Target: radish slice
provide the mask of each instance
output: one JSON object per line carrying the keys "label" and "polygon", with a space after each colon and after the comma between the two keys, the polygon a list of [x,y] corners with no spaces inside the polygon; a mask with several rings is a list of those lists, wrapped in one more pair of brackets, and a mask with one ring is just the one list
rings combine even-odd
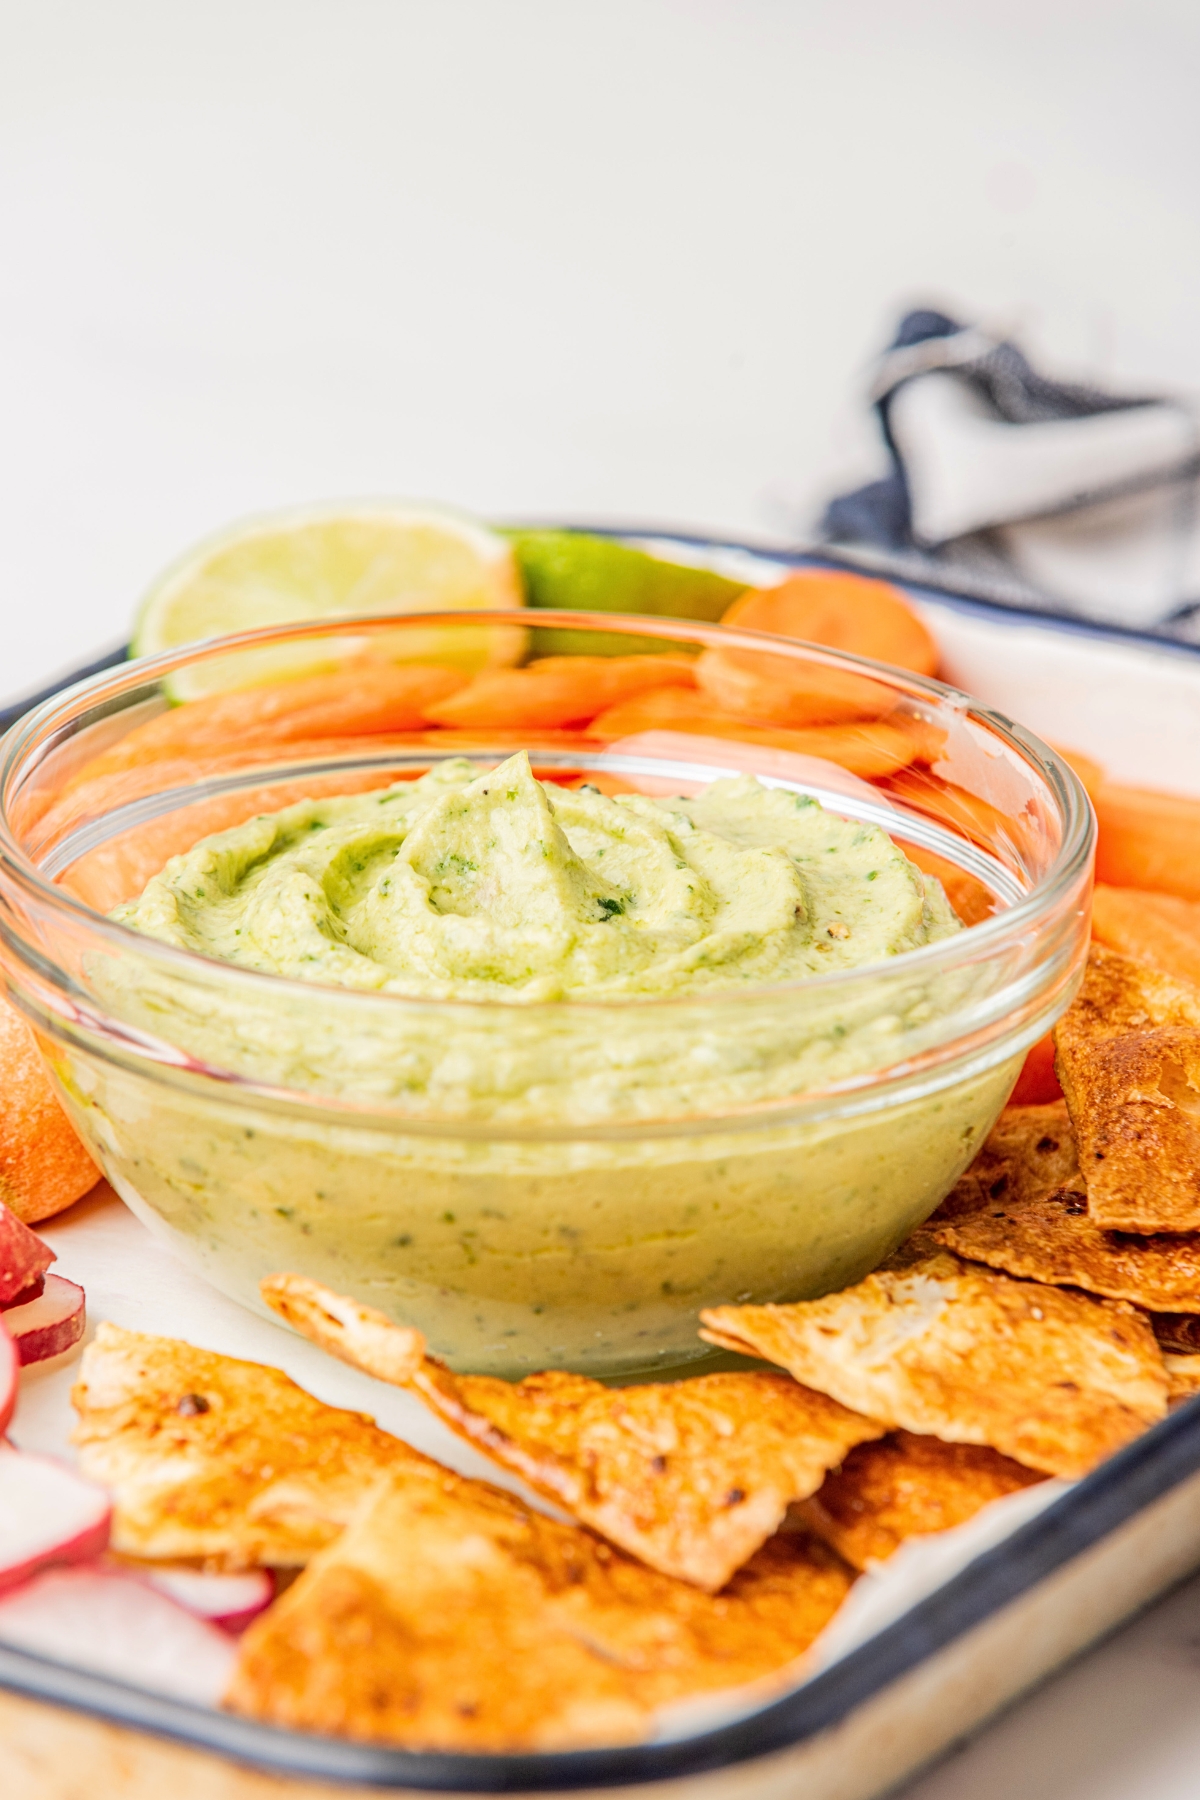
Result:
{"label": "radish slice", "polygon": [[86,1322],[84,1289],[60,1276],[46,1275],[44,1291],[39,1297],[22,1306],[10,1308],[3,1315],[3,1322],[16,1345],[20,1363],[26,1365],[46,1360],[70,1348],[82,1338]]}
{"label": "radish slice", "polygon": [[12,1307],[22,1306],[41,1296],[45,1287],[45,1275],[39,1275],[9,1301],[0,1306],[0,1313]]}
{"label": "radish slice", "polygon": [[56,1261],[55,1253],[5,1205],[0,1201],[0,1307],[7,1307]]}
{"label": "radish slice", "polygon": [[7,1429],[15,1409],[19,1380],[19,1359],[16,1346],[4,1323],[0,1317],[0,1439]]}
{"label": "radish slice", "polygon": [[240,1632],[271,1603],[275,1595],[275,1581],[265,1569],[233,1574],[211,1574],[187,1568],[138,1568],[137,1576],[197,1616],[209,1620],[230,1632]]}
{"label": "radish slice", "polygon": [[199,1619],[139,1579],[94,1565],[49,1571],[0,1599],[0,1641],[60,1662],[102,1673],[119,1681],[204,1706],[216,1706],[227,1684],[237,1652],[232,1638],[212,1624]]}
{"label": "radish slice", "polygon": [[0,1447],[0,1592],[17,1586],[47,1564],[91,1559],[100,1553],[108,1542],[112,1505],[104,1489],[82,1479],[68,1466],[49,1457],[23,1452],[7,1445]]}

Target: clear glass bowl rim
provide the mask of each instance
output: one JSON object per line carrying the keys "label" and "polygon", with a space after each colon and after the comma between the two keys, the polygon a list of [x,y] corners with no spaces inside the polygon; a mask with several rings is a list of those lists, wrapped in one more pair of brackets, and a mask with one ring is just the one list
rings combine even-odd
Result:
{"label": "clear glass bowl rim", "polygon": [[[815,644],[735,628],[642,615],[525,609],[342,617],[286,624],[209,640],[92,675],[32,709],[8,733],[0,766],[0,883],[10,882],[38,908],[118,949],[259,994],[274,993],[351,1012],[374,1007],[434,1009],[444,1017],[512,1014],[515,1003],[363,992],[246,969],[148,938],[96,911],[45,877],[20,847],[9,821],[9,795],[33,757],[80,718],[103,704],[115,712],[122,696],[153,685],[174,672],[237,650],[332,636],[342,637],[460,626],[477,630],[495,624],[634,637],[748,650],[783,660],[799,660],[870,677],[903,698],[952,708],[1030,763],[1058,806],[1063,836],[1053,864],[1021,900],[963,932],[880,963],[771,986],[719,988],[710,994],[519,1003],[522,1018],[607,1016],[652,1008],[660,1017],[777,1002],[789,995],[848,992],[865,981],[935,972],[994,956],[1050,918],[1074,887],[1082,890],[1090,871],[1096,829],[1091,804],[1081,782],[1066,762],[1028,730],[935,679]],[[86,1030],[113,1036],[126,1058],[179,1070],[181,1051],[105,1016],[89,995]],[[232,1071],[196,1063],[184,1053],[188,1068],[265,1100],[293,1100],[308,1108],[343,1110],[334,1097],[301,1089],[274,1090]],[[60,990],[72,978],[38,950],[38,977]],[[953,1016],[936,1058],[953,1057],[957,1042]],[[28,965],[28,948],[6,923],[5,933],[20,961]],[[263,755],[266,768],[286,763],[286,744]],[[258,768],[242,771],[247,781],[262,779]],[[347,1109],[357,1115],[377,1110],[369,1104]],[[888,1087],[897,1068],[878,1071]],[[77,1025],[83,1022],[75,1002],[69,1003]]]}

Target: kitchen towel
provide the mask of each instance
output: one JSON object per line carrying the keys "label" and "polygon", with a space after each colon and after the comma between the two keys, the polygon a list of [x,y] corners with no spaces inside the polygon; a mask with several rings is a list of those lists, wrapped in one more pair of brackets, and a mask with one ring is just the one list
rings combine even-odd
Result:
{"label": "kitchen towel", "polygon": [[888,476],[829,503],[818,534],[822,543],[874,567],[1021,607],[1200,642],[1200,418],[1191,405],[1166,397],[1115,395],[1041,376],[1015,345],[929,309],[907,313],[876,369],[871,395],[893,465]]}

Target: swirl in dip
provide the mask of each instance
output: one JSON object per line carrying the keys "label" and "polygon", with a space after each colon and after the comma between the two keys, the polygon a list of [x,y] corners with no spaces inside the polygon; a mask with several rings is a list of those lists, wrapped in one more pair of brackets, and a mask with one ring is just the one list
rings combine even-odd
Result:
{"label": "swirl in dip", "polygon": [[[915,961],[910,980],[813,984],[812,977],[875,967],[961,930],[941,890],[878,827],[829,813],[809,798],[744,777],[718,781],[694,798],[654,798],[540,784],[522,752],[485,774],[459,759],[381,791],[304,801],[205,839],[170,863],[112,917],[141,933],[212,960],[176,971],[130,955],[107,981],[114,1010],[207,1063],[264,1085],[355,1103],[345,1120],[231,1106],[227,1121],[164,1088],[161,1112],[123,1102],[117,1073],[79,1103],[98,1105],[116,1183],[138,1211],[186,1240],[220,1285],[252,1302],[261,1274],[296,1267],[414,1323],[458,1366],[516,1371],[551,1364],[608,1372],[673,1364],[700,1353],[694,1312],[717,1301],[797,1299],[859,1277],[938,1202],[986,1133],[1016,1072],[1009,1062],[914,1102],[791,1120],[773,1104],[902,1062],[963,994],[961,981]],[[221,981],[221,964],[286,981]]]}
{"label": "swirl in dip", "polygon": [[920,872],[878,827],[840,819],[806,796],[764,786],[750,775],[716,782],[694,800],[545,787],[522,751],[486,775],[458,758],[384,792],[304,802],[209,838],[170,862],[115,918],[163,941],[275,975],[410,996],[528,1002],[703,993],[717,986],[778,983],[881,961],[961,929],[938,883]]}

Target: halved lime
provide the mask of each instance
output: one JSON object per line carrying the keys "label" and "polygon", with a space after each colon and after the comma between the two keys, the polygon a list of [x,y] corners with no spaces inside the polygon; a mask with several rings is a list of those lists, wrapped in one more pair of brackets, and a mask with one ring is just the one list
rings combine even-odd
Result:
{"label": "halved lime", "polygon": [[[130,653],[142,657],[219,636],[275,624],[357,615],[516,608],[524,605],[524,591],[512,548],[505,539],[472,520],[439,509],[382,502],[303,509],[239,523],[191,550],[157,580],[140,607]],[[337,661],[356,647],[352,639],[322,638],[313,644],[245,651],[199,664],[171,678],[167,686],[174,700],[291,676]],[[404,660],[453,661],[475,667],[516,661],[525,646],[522,630],[498,626],[478,631],[405,634]],[[377,635],[372,647],[387,654]]]}

